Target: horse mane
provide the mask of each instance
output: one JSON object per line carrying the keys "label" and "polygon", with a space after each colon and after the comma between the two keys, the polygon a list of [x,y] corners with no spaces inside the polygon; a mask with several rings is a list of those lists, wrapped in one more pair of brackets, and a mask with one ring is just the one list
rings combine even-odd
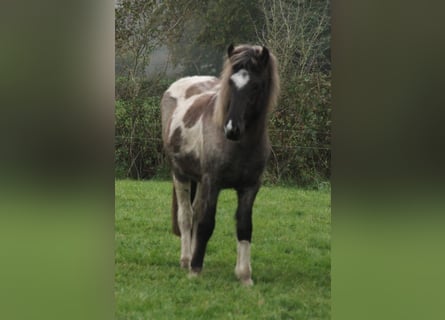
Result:
{"label": "horse mane", "polygon": [[[220,78],[221,80],[221,87],[216,102],[216,106],[214,116],[214,120],[219,126],[223,126],[226,116],[230,99],[230,89],[229,80],[232,73],[232,66],[241,63],[245,63],[249,61],[252,63],[258,63],[256,58],[260,57],[263,49],[262,46],[255,45],[253,46],[244,44],[235,47],[231,56],[226,58],[223,67]],[[265,92],[266,96],[266,112],[268,113],[272,111],[276,105],[279,93],[279,78],[277,66],[277,61],[274,55],[269,52],[269,60],[268,60],[265,72],[266,72],[268,92]]]}

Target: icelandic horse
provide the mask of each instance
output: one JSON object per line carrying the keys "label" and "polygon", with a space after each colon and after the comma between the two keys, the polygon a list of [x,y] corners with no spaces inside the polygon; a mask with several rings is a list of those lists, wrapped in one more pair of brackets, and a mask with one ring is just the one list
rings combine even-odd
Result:
{"label": "icelandic horse", "polygon": [[173,182],[172,220],[173,232],[181,238],[180,266],[190,269],[190,275],[196,275],[201,272],[207,244],[214,230],[218,194],[222,189],[231,188],[237,190],[238,204],[235,216],[238,245],[235,274],[242,284],[253,285],[250,258],[250,247],[252,232],[252,207],[261,183],[261,177],[270,153],[270,144],[267,129],[268,115],[276,104],[279,90],[279,81],[276,59],[265,46],[240,45],[235,47],[230,44],[220,78],[209,76],[194,76],[182,78],[173,83],[164,94],[161,102],[162,124],[162,135],[165,152],[171,163]]}

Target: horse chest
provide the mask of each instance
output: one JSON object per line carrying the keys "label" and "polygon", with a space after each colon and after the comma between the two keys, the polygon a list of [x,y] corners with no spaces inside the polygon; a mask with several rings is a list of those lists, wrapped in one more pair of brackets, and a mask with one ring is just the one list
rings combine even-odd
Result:
{"label": "horse chest", "polygon": [[222,185],[226,187],[234,187],[244,185],[251,185],[257,183],[264,169],[266,162],[266,158],[264,154],[258,151],[252,150],[246,150],[246,151],[230,154],[226,157],[225,157],[218,170]]}

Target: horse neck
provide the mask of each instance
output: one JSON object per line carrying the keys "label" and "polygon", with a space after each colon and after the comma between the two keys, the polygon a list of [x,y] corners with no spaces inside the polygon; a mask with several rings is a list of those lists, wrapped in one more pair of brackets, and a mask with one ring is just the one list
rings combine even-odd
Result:
{"label": "horse neck", "polygon": [[267,142],[268,140],[267,122],[268,118],[266,113],[263,113],[257,118],[252,121],[246,128],[244,135],[244,139],[243,140],[247,143],[258,144],[259,146],[260,142]]}
{"label": "horse neck", "polygon": [[[246,127],[247,132],[245,133],[250,133],[251,138],[268,137],[267,127],[268,117],[268,105],[262,105],[258,107],[260,108],[261,112],[254,120],[253,118],[251,122],[249,125],[248,131]],[[257,99],[257,103],[262,104],[266,101],[268,100],[268,94],[264,94],[266,95],[262,95]]]}

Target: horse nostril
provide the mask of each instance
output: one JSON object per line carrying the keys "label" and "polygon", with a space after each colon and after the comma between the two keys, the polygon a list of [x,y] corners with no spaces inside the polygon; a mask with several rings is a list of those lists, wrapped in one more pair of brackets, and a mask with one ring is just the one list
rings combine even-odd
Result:
{"label": "horse nostril", "polygon": [[240,127],[232,122],[230,119],[224,128],[224,133],[227,139],[232,140],[239,140],[240,138],[241,132]]}
{"label": "horse nostril", "polygon": [[232,131],[226,134],[226,138],[230,140],[236,141],[240,139],[240,135]]}

